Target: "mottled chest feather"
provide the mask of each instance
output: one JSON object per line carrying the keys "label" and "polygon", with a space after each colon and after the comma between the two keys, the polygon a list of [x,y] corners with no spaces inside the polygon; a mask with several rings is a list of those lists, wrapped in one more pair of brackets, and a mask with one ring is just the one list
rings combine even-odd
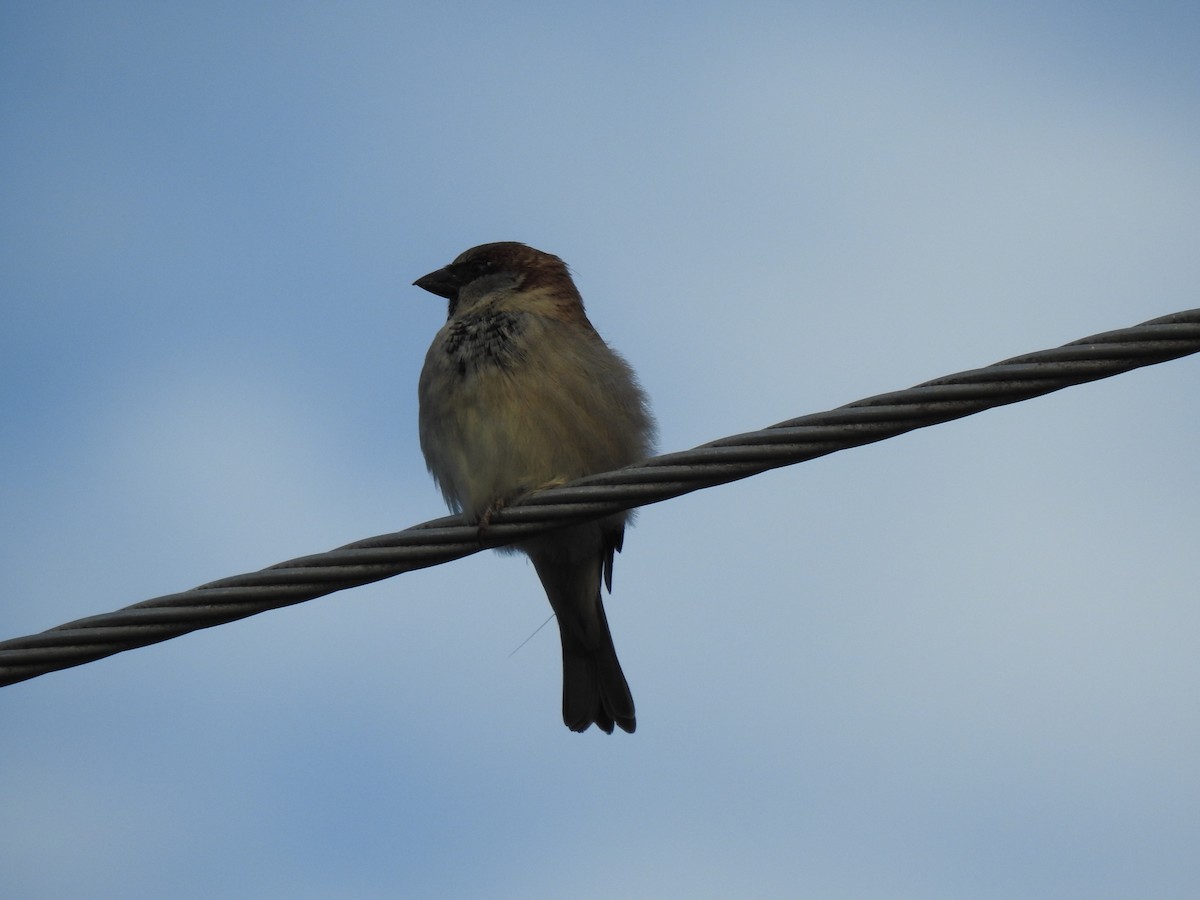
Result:
{"label": "mottled chest feather", "polygon": [[519,337],[525,329],[525,320],[521,314],[503,310],[486,310],[475,314],[455,319],[448,324],[443,344],[445,354],[461,375],[487,368],[509,369],[523,359],[525,354]]}

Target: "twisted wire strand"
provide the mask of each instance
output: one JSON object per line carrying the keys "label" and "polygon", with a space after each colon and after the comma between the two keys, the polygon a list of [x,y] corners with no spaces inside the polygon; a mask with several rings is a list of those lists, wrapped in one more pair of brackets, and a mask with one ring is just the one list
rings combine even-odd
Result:
{"label": "twisted wire strand", "polygon": [[67,623],[40,633],[0,642],[0,687],[185,634],[455,559],[532,536],[569,521],[597,518],[847,449],[1145,366],[1200,352],[1200,308],[1157,318],[1136,326],[1086,337],[1057,348],[1035,352],[773,425],[758,431],[723,438],[687,451],[665,454],[616,471],[589,476],[559,487],[532,494],[499,511],[484,530],[456,516],[439,518],[399,532],[364,539],[331,551],[289,560],[256,572],[233,576],[110,612]]}

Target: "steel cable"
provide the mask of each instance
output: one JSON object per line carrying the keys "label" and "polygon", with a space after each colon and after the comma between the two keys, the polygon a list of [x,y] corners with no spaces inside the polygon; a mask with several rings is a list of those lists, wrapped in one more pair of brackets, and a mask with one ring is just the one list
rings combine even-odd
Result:
{"label": "steel cable", "polygon": [[568,521],[593,518],[677,496],[1015,402],[1200,351],[1200,308],[1158,318],[1136,326],[1087,337],[1054,349],[1032,353],[780,423],[761,430],[725,438],[685,451],[662,455],[616,471],[594,475],[529,496],[499,511],[484,530],[456,516],[437,519],[396,533],[371,537],[331,551],[285,561],[257,572],[229,577],[185,591],[148,600],[111,612],[73,621],[39,633],[0,642],[0,687],[210,627],[518,541]]}

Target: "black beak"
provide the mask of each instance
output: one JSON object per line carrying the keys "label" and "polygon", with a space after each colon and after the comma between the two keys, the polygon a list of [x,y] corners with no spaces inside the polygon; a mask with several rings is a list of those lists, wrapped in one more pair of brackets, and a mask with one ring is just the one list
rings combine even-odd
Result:
{"label": "black beak", "polygon": [[454,266],[450,265],[420,277],[412,283],[418,287],[449,300],[453,300],[457,295],[462,283],[461,272],[456,272]]}

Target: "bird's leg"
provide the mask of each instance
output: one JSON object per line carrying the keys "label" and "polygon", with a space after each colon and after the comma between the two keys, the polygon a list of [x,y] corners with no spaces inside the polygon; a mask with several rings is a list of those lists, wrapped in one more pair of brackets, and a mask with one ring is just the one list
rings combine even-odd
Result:
{"label": "bird's leg", "polygon": [[485,508],[478,520],[478,526],[481,532],[489,526],[492,518],[504,508],[513,502],[539,492],[564,485],[569,479],[559,475],[533,488],[521,488],[505,496],[496,498]]}

